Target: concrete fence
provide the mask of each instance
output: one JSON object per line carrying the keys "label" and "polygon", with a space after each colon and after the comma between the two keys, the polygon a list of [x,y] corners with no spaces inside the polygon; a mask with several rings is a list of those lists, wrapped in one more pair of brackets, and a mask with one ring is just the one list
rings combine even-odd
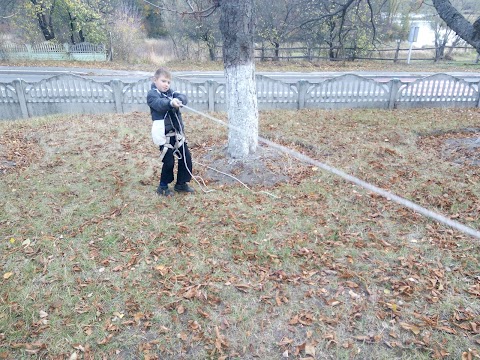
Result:
{"label": "concrete fence", "polygon": [[26,44],[19,45],[13,44],[0,44],[0,60],[7,60],[11,61],[16,60],[44,60],[87,61],[107,61],[107,52],[104,44],[93,44],[85,42],[73,45],[67,43],[63,44],[60,44],[52,42],[44,42],[32,45]]}
{"label": "concrete fence", "polygon": [[[384,83],[351,74],[347,74],[315,83],[305,81],[289,84],[260,75],[256,78],[259,110],[317,108],[331,109],[352,108],[380,108],[385,109],[431,107],[480,107],[479,83],[473,83],[445,74],[438,74],[422,78],[412,82],[406,82],[396,79]],[[19,79],[9,83],[0,83],[0,119],[17,119],[63,113],[97,114],[102,113],[126,113],[134,111],[148,111],[146,96],[151,86],[151,80],[147,78],[134,83],[124,83],[118,80],[107,82],[99,82],[72,75],[58,75],[32,84]],[[176,78],[172,84],[172,88],[187,95],[189,100],[189,106],[200,111],[226,111],[226,85],[211,81],[196,83]]]}

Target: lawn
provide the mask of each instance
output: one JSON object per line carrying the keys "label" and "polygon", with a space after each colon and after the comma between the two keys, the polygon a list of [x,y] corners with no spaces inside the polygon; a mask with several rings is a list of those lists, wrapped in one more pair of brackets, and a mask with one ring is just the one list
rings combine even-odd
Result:
{"label": "lawn", "polygon": [[[323,60],[319,61],[256,61],[256,70],[260,72],[279,71],[306,72],[345,72],[360,71],[423,72],[431,72],[435,73],[448,72],[480,72],[480,63],[477,64],[470,60],[444,61],[435,62],[431,61],[413,61],[409,64],[404,61],[400,61],[396,63],[392,61],[332,61]],[[160,65],[165,66],[173,71],[222,71],[224,68],[222,61],[185,61],[176,60],[172,61],[157,63],[153,62],[141,62],[134,64],[128,64],[117,62],[84,62],[40,61],[18,61],[12,62],[4,61],[0,61],[0,65],[5,66],[30,66],[63,67],[72,68],[76,67],[83,68],[100,68],[122,70],[154,72]]]}
{"label": "lawn", "polygon": [[[160,166],[158,154],[149,137],[151,121],[147,113],[61,116],[0,122],[0,359],[407,359],[480,359],[480,241],[433,221],[315,167],[261,147],[254,162],[279,182],[258,181],[248,188],[237,182],[224,181],[203,165],[214,167],[225,163],[222,159],[227,130],[196,114],[185,113],[188,140],[195,162],[195,174],[204,178],[209,193],[193,182],[197,192],[168,199],[156,195]],[[480,109],[421,109],[415,110],[267,111],[259,113],[261,135],[474,228],[480,230],[480,148],[460,144],[473,143],[480,133]],[[226,169],[239,179],[245,166],[237,163]]]}

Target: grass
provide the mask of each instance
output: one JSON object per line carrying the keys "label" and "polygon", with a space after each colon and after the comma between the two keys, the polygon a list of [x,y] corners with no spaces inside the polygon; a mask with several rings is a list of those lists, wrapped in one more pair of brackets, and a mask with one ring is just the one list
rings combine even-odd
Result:
{"label": "grass", "polygon": [[[208,180],[207,169],[198,166],[195,173],[204,177],[213,192],[182,196],[169,200],[155,196],[160,166],[149,136],[150,119],[145,112],[120,115],[67,115],[1,123],[0,242],[0,358],[91,359],[272,359],[287,358],[348,359],[456,359],[480,356],[479,241],[436,223],[336,177],[283,156],[266,165],[272,170],[284,172],[290,180],[267,189],[258,184],[253,190],[268,190],[279,198]],[[478,137],[478,133],[460,133],[461,128],[478,127],[479,109],[421,109],[404,111],[364,110],[321,111],[315,110],[262,112],[259,117],[262,135],[478,229],[480,194],[479,167],[454,164],[441,154],[443,140],[449,136]],[[204,162],[213,148],[224,144],[227,133],[197,115],[187,114],[189,143],[195,160]],[[5,160],[17,163],[13,168]]]}
{"label": "grass", "polygon": [[[347,61],[329,61],[325,60],[313,61],[274,61],[256,62],[256,71],[264,72],[275,71],[308,72],[350,72],[355,71],[430,72],[436,73],[445,72],[479,72],[480,64],[476,64],[470,59],[458,59],[456,60],[448,60],[436,62],[430,61],[413,61],[409,64],[404,61],[400,61],[396,63],[392,61],[371,61],[367,60]],[[18,61],[12,62],[0,61],[0,65],[5,66],[42,66],[76,68],[100,68],[120,70],[155,72],[153,71],[160,66],[165,66],[173,71],[223,71],[223,63],[220,61],[203,61],[173,60],[166,58],[161,54],[145,61],[134,64],[118,62],[89,62],[35,61]]]}

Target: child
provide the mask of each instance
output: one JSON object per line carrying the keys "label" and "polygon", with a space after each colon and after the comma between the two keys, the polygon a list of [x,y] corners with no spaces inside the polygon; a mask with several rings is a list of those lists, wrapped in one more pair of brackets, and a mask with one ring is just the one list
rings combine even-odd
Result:
{"label": "child", "polygon": [[153,122],[152,127],[152,137],[155,144],[159,147],[161,154],[160,156],[163,163],[160,181],[157,191],[158,195],[171,196],[175,193],[169,189],[168,184],[174,180],[174,171],[175,157],[178,161],[178,167],[176,183],[173,189],[178,192],[191,193],[195,191],[188,184],[192,177],[192,159],[184,135],[184,127],[180,111],[180,107],[187,104],[187,97],[170,89],[171,78],[171,74],[166,68],[159,68],[155,73],[153,79],[153,83],[147,95],[147,103],[149,106]]}

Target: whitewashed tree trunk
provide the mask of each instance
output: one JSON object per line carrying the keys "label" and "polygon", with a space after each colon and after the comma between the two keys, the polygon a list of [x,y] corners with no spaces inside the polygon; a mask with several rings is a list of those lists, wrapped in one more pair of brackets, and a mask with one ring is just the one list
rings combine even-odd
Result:
{"label": "whitewashed tree trunk", "polygon": [[[225,68],[228,116],[228,121],[232,126],[229,131],[228,138],[228,155],[234,158],[241,158],[255,152],[258,142],[258,113],[254,64],[248,64],[234,65]],[[242,129],[242,132],[236,130],[235,128]]]}
{"label": "whitewashed tree trunk", "polygon": [[254,33],[254,9],[253,0],[219,0],[221,13],[220,27],[223,37],[223,56],[225,72],[227,82],[226,89],[228,120],[230,124],[227,149],[229,156],[235,158],[243,158],[255,152],[258,144],[258,111],[256,91],[253,39]]}

